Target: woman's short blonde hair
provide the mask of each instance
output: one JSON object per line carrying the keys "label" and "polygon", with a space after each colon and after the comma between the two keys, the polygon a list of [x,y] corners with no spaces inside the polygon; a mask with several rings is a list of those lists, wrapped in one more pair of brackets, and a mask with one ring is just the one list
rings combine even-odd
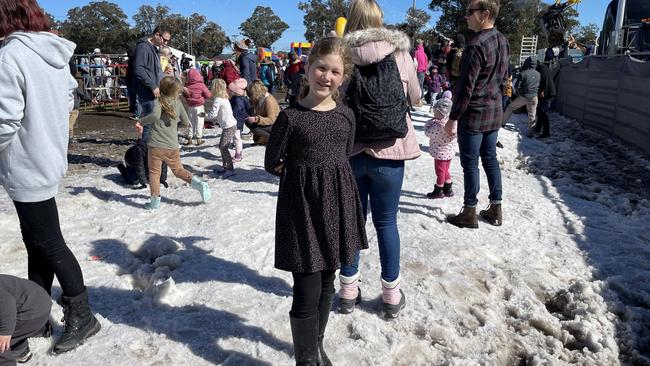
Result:
{"label": "woman's short blonde hair", "polygon": [[252,82],[250,89],[250,95],[251,100],[255,103],[262,99],[267,92],[268,92],[268,88],[265,86],[261,80],[256,80]]}
{"label": "woman's short blonde hair", "polygon": [[383,12],[375,0],[353,0],[351,4],[347,23],[345,33],[347,33],[363,29],[374,28],[378,28],[383,26]]}
{"label": "woman's short blonde hair", "polygon": [[215,78],[212,83],[211,92],[214,98],[218,98],[229,99],[228,95],[227,90],[226,82],[223,79],[219,78]]}

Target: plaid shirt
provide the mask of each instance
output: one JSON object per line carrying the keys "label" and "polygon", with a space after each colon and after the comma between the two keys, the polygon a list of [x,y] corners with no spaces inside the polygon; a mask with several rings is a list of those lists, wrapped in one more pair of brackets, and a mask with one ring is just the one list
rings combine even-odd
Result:
{"label": "plaid shirt", "polygon": [[459,121],[459,127],[472,132],[480,132],[493,131],[500,128],[503,114],[501,85],[505,82],[509,65],[509,45],[507,40],[496,28],[478,31],[466,46],[462,56],[459,77],[454,90],[453,103],[450,119]]}

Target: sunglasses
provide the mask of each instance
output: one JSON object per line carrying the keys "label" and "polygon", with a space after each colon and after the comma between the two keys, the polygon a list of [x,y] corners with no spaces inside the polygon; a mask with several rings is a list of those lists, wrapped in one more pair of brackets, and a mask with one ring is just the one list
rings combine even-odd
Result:
{"label": "sunglasses", "polygon": [[171,38],[166,38],[161,34],[159,34],[162,39],[164,43],[167,43],[171,41]]}
{"label": "sunglasses", "polygon": [[472,15],[475,11],[483,11],[488,9],[482,8],[469,8],[465,10],[465,15],[468,16]]}

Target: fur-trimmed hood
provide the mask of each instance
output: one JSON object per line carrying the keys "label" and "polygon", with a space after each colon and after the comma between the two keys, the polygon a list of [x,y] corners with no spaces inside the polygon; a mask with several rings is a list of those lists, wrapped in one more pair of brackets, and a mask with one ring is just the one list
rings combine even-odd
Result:
{"label": "fur-trimmed hood", "polygon": [[387,29],[388,28],[373,28],[361,30],[349,33],[344,37],[343,42],[350,50],[353,63],[359,65],[365,65],[375,63],[381,60],[388,55],[397,52],[409,52],[411,45],[410,40],[406,34],[400,31]]}

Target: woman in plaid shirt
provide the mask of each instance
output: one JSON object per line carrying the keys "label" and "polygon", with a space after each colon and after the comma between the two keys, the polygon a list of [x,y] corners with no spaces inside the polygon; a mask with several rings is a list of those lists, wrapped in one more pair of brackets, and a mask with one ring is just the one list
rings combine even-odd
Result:
{"label": "woman in plaid shirt", "polygon": [[506,78],[509,61],[509,47],[507,39],[493,27],[499,10],[499,0],[470,0],[465,17],[470,28],[476,32],[465,48],[461,61],[460,75],[454,90],[453,107],[445,129],[451,136],[457,129],[461,163],[464,174],[464,206],[459,215],[448,215],[448,222],[459,227],[478,228],[478,220],[476,215],[477,197],[480,186],[478,159],[480,157],[488,180],[490,205],[487,209],[480,212],[481,216],[493,225],[500,226],[502,221],[501,210],[502,189],[500,168],[496,155],[496,144],[503,113],[501,86]]}

